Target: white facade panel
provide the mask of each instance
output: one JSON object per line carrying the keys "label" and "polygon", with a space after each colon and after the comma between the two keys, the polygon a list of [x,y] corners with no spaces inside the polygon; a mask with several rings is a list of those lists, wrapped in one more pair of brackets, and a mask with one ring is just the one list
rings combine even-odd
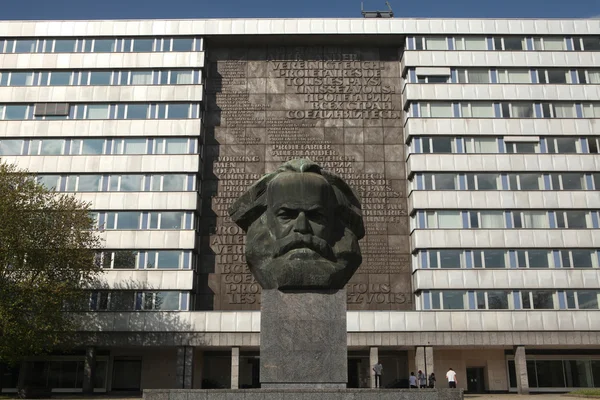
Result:
{"label": "white facade panel", "polygon": [[196,210],[198,200],[198,196],[197,192],[96,192],[90,193],[74,193],[75,197],[83,201],[92,203],[91,208],[106,211],[115,210]]}
{"label": "white facade panel", "polygon": [[192,230],[146,230],[130,231],[113,230],[109,231],[103,231],[100,235],[104,248],[109,249],[194,249],[196,232]]}
{"label": "white facade panel", "polygon": [[413,190],[408,197],[408,209],[410,214],[417,210],[431,209],[435,210],[444,209],[556,209],[562,208],[569,209],[575,208],[580,209],[600,209],[600,195],[595,191],[473,191],[421,191]]}
{"label": "white facade panel", "polygon": [[[504,67],[525,67],[529,68],[544,67],[562,67],[566,68],[581,67],[596,67],[600,62],[600,54],[596,52],[573,52],[564,51],[560,52],[548,51],[405,51],[402,62],[402,68],[419,67],[442,66],[462,68],[467,67],[491,67],[495,68]],[[543,33],[534,33],[535,36],[541,36]],[[489,36],[493,32],[487,32]],[[552,33],[554,37],[556,32]]]}
{"label": "white facade panel", "polygon": [[501,136],[505,135],[560,136],[577,136],[600,135],[600,124],[594,119],[498,119],[492,118],[486,119],[464,118],[407,118],[404,131],[407,142],[413,136],[435,136],[439,135],[450,136]]}
{"label": "white facade panel", "polygon": [[188,291],[193,289],[194,277],[194,271],[188,270],[173,271],[153,270],[104,270],[102,275],[99,279],[99,284],[97,288],[107,289],[148,290],[177,290]]}
{"label": "white facade panel", "polygon": [[[143,69],[172,68],[200,68],[204,67],[205,52],[165,52],[143,53],[118,53],[34,53],[12,54],[0,54],[0,63],[3,69],[25,69],[29,70],[50,69],[64,69],[68,70],[83,69],[126,69],[135,68]],[[0,30],[4,23],[0,22]]]}
{"label": "white facade panel", "polygon": [[169,101],[192,102],[199,102],[203,100],[203,94],[204,90],[202,85],[133,85],[129,86],[68,86],[38,87],[34,86],[22,87],[0,87],[0,98],[7,103],[40,103],[53,102],[86,103],[131,102],[145,101],[150,102],[165,102]]}
{"label": "white facade panel", "polygon": [[200,136],[202,119],[162,120],[74,120],[30,121],[0,121],[0,138],[7,137],[112,137],[137,136],[145,137],[162,136]]}
{"label": "white facade panel", "polygon": [[595,154],[411,154],[407,163],[407,172],[409,176],[416,172],[447,172],[452,171],[475,172],[531,172],[538,171],[542,172],[561,171],[567,171],[571,172],[582,171],[597,172],[600,168],[600,158]]}
{"label": "white facade panel", "polygon": [[600,97],[600,85],[551,85],[529,84],[460,84],[456,83],[446,84],[421,84],[409,83],[405,86],[403,99],[406,107],[409,102],[436,100],[434,101],[467,101],[471,100],[484,101],[508,101],[515,100],[524,101],[528,100],[535,101],[597,101]]}
{"label": "white facade panel", "polygon": [[507,248],[514,249],[527,248],[600,248],[600,231],[596,229],[579,230],[575,229],[507,229],[503,230],[485,229],[414,229],[411,234],[411,250],[425,249],[452,248],[458,249]]}
{"label": "white facade panel", "polygon": [[66,173],[141,173],[164,172],[199,172],[199,155],[102,155],[100,156],[7,156],[2,159],[6,162],[15,164],[34,173],[42,172],[47,174]]}
{"label": "white facade panel", "polygon": [[564,269],[549,268],[551,269],[417,269],[413,274],[413,291],[428,290],[474,290],[497,289],[501,290],[542,289],[559,289],[563,290],[600,288],[600,270]]}

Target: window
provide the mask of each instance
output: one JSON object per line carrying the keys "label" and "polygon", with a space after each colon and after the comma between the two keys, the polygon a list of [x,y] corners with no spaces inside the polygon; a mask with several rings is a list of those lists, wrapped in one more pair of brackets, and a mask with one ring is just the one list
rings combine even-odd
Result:
{"label": "window", "polygon": [[600,118],[600,103],[588,103],[582,105],[583,109],[584,117],[587,118]]}
{"label": "window", "polygon": [[448,50],[447,40],[446,37],[416,37],[415,40],[416,46],[416,50]]}
{"label": "window", "polygon": [[189,70],[175,70],[170,72],[170,75],[169,84],[192,84],[193,82],[193,71]]}
{"label": "window", "polygon": [[550,252],[547,250],[541,250],[534,249],[530,250],[516,250],[517,262],[517,266],[520,268],[550,268],[549,260],[551,256]]}
{"label": "window", "polygon": [[[14,40],[14,53],[30,53],[35,52],[37,41],[34,39],[30,40],[26,39],[17,39],[19,40]],[[10,40],[9,43],[11,42]]]}
{"label": "window", "polygon": [[167,118],[172,119],[185,119],[190,117],[190,105],[185,103],[172,103],[168,105],[168,111]]}
{"label": "window", "polygon": [[437,136],[429,138],[426,137],[422,138],[423,153],[456,153],[455,141],[453,137]]}
{"label": "window", "polygon": [[586,36],[579,38],[573,38],[574,46],[575,50],[578,51],[584,50],[585,51],[600,51],[600,37],[596,36]]}
{"label": "window", "polygon": [[148,104],[128,104],[126,105],[120,105],[120,107],[126,107],[125,115],[125,119],[144,119],[148,118],[148,114],[149,108]]}
{"label": "window", "polygon": [[95,192],[100,191],[101,187],[102,175],[71,175],[66,178],[66,191],[89,192]]}
{"label": "window", "polygon": [[498,142],[496,138],[490,137],[492,138],[465,138],[465,145],[467,153],[498,153]]}
{"label": "window", "polygon": [[577,229],[584,229],[588,228],[587,217],[588,219],[588,211],[556,211],[557,226],[558,228]]}
{"label": "window", "polygon": [[189,154],[189,147],[187,138],[169,138],[165,139],[155,139],[155,149],[154,154]]}
{"label": "window", "polygon": [[539,51],[543,50],[548,51],[563,51],[567,50],[566,46],[565,39],[561,37],[545,37],[543,38],[534,38],[534,50]]}
{"label": "window", "polygon": [[184,229],[184,225],[183,221],[184,217],[184,212],[150,212],[150,229],[158,229],[167,230]]}
{"label": "window", "polygon": [[578,145],[579,139],[572,137],[548,137],[546,140],[548,151],[548,153],[578,153]]}
{"label": "window", "polygon": [[55,190],[60,187],[60,176],[58,175],[39,175],[36,179],[37,183],[46,186],[46,188]]}
{"label": "window", "polygon": [[462,258],[463,250],[440,250],[438,251],[429,251],[429,268],[461,268],[462,262]]}
{"label": "window", "polygon": [[452,103],[438,102],[436,103],[420,103],[420,117],[444,118],[453,117],[453,112]]}
{"label": "window", "polygon": [[431,291],[432,309],[439,309],[450,310],[454,309],[461,310],[465,309],[465,301],[466,291]]}
{"label": "window", "polygon": [[595,190],[600,190],[600,173],[594,173],[593,172],[592,177],[594,184]]}
{"label": "window", "polygon": [[544,69],[538,70],[538,79],[539,83],[558,84],[562,84],[571,83],[570,76],[570,72],[568,69],[552,68],[553,69],[542,70]]}
{"label": "window", "polygon": [[509,309],[509,298],[510,292],[506,291],[489,291],[485,292],[481,291],[476,291],[476,303],[477,309]]}
{"label": "window", "polygon": [[71,155],[100,155],[104,153],[104,147],[105,139],[74,139],[71,144]]}
{"label": "window", "polygon": [[[52,51],[55,53],[71,53],[76,51],[76,40],[70,39],[55,39],[54,41],[53,39],[54,45],[54,47]],[[46,52],[48,50],[50,43],[47,42]]]}
{"label": "window", "polygon": [[507,153],[523,154],[524,153],[540,153],[540,147],[539,142],[506,142],[505,144]]}
{"label": "window", "polygon": [[426,211],[427,228],[454,229],[461,228],[463,227],[461,215],[461,211]]}
{"label": "window", "polygon": [[140,212],[133,212],[124,211],[120,212],[107,212],[107,220],[106,229],[127,230],[135,230],[140,229]]}
{"label": "window", "polygon": [[[107,105],[87,105],[86,108],[86,114],[85,118],[88,119],[108,119],[109,115],[109,106]],[[84,106],[80,106],[78,107],[82,107]]]}
{"label": "window", "polygon": [[147,143],[145,138],[136,139],[120,139],[116,141],[116,149],[112,154],[147,154]]}
{"label": "window", "polygon": [[146,268],[169,269],[178,269],[182,267],[181,259],[182,253],[181,251],[162,250],[160,251],[148,251],[148,259],[147,263]]}
{"label": "window", "polygon": [[527,69],[502,69],[498,71],[499,83],[512,83],[516,84],[527,83],[531,83],[531,72]]}
{"label": "window", "polygon": [[148,85],[152,84],[152,75],[153,75],[152,71],[131,71],[130,76],[131,74],[130,79],[131,85]]}
{"label": "window", "polygon": [[116,43],[114,39],[95,39],[94,42],[94,47],[93,51],[97,53],[115,52],[116,48]]}
{"label": "window", "polygon": [[122,269],[135,269],[138,264],[137,259],[139,255],[139,252],[134,250],[120,250],[118,251],[104,253],[103,264],[103,268]]}
{"label": "window", "polygon": [[483,173],[481,174],[466,174],[467,186],[467,190],[497,190],[500,186],[500,174],[491,174]]}
{"label": "window", "polygon": [[424,174],[425,190],[457,190],[458,186],[457,184],[458,176],[454,174]]}
{"label": "window", "polygon": [[564,268],[593,268],[597,267],[597,256],[596,251],[592,250],[579,249],[575,250],[561,250],[560,254],[562,266]]}
{"label": "window", "polygon": [[491,83],[490,76],[490,71],[487,69],[478,69],[474,68],[472,69],[460,69],[457,71],[458,79],[459,83],[484,84]]}
{"label": "window", "polygon": [[[470,212],[470,220],[471,228],[496,229],[500,229],[505,228],[504,211],[480,211],[478,212]],[[476,213],[479,215],[479,221],[477,221]]]}
{"label": "window", "polygon": [[21,155],[23,147],[24,140],[20,139],[2,139],[0,142],[0,156],[5,155]]}
{"label": "window", "polygon": [[503,118],[534,118],[534,108],[532,103],[518,102],[512,103],[501,103],[501,110]]}
{"label": "window", "polygon": [[470,36],[466,37],[457,37],[455,40],[455,46],[456,50],[466,50],[470,51],[487,50],[487,41],[485,37]]}
{"label": "window", "polygon": [[143,189],[144,175],[111,175],[109,179],[109,190],[114,191],[133,192],[142,191]]}
{"label": "window", "polygon": [[10,81],[9,86],[29,86],[34,84],[34,78],[35,76],[33,72],[10,72]]}
{"label": "window", "polygon": [[[92,71],[90,72],[89,73],[89,85],[111,85],[112,83],[112,72],[108,71]],[[83,80],[82,78],[82,82],[83,84]]]}
{"label": "window", "polygon": [[494,108],[491,102],[474,102],[470,103],[461,103],[461,112],[463,118],[494,118],[495,116]]}
{"label": "window", "polygon": [[551,181],[553,190],[581,190],[585,189],[585,178],[583,174],[575,173],[563,173],[561,174],[550,174]]}
{"label": "window", "polygon": [[[178,52],[193,51],[194,49],[193,45],[194,43],[194,39],[192,38],[173,38],[172,41],[172,50],[170,51]],[[163,50],[168,52],[168,49]],[[199,40],[201,39],[197,39],[195,40]]]}
{"label": "window", "polygon": [[141,310],[151,310],[174,311],[180,309],[180,303],[179,292],[174,292],[163,291],[159,292],[146,292],[140,293],[142,298],[141,305]]}
{"label": "window", "polygon": [[497,250],[490,249],[486,250],[473,250],[473,260],[475,268],[506,268],[507,265],[506,260],[507,255],[505,250]]}
{"label": "window", "polygon": [[151,52],[153,51],[154,39],[147,39],[135,38],[133,41],[132,51],[135,52]]}
{"label": "window", "polygon": [[554,309],[554,293],[551,291],[544,291],[541,290],[537,291],[521,291],[522,305],[524,309]]}
{"label": "window", "polygon": [[517,51],[521,51],[526,49],[525,38],[510,36],[505,37],[497,37],[493,38],[494,45],[494,49],[496,50]]}
{"label": "window", "polygon": [[64,139],[45,139],[43,140],[32,140],[30,147],[30,155],[60,155],[63,153]]}
{"label": "window", "polygon": [[598,309],[599,307],[598,299],[600,292],[596,291],[584,290],[579,290],[577,291],[566,291],[567,303],[567,307],[570,309]]}
{"label": "window", "polygon": [[[4,108],[4,120],[23,120],[27,119],[28,112],[29,108],[27,105],[6,105],[2,108]],[[0,111],[3,109],[0,107]]]}
{"label": "window", "polygon": [[540,229],[549,228],[549,224],[548,213],[545,211],[512,211],[513,218],[514,228],[533,229]]}
{"label": "window", "polygon": [[509,186],[509,190],[541,190],[542,181],[542,174],[508,174]]}
{"label": "window", "polygon": [[48,84],[51,86],[67,86],[71,84],[71,76],[72,76],[71,72],[61,72],[55,71],[50,73]]}
{"label": "window", "polygon": [[591,69],[584,72],[588,73],[587,74],[587,77],[585,82],[579,82],[581,83],[600,84],[600,69]]}
{"label": "window", "polygon": [[553,114],[555,118],[575,118],[576,116],[575,109],[575,105],[571,103],[554,103],[553,105],[552,103],[553,110]]}

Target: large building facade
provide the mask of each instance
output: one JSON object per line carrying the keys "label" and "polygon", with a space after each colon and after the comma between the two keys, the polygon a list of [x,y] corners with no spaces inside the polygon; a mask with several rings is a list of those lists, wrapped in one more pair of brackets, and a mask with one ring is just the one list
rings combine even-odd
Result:
{"label": "large building facade", "polygon": [[0,158],[31,171],[41,183],[91,202],[105,245],[99,256],[105,271],[102,286],[90,293],[89,311],[76,315],[83,322],[77,347],[69,353],[26,359],[19,368],[2,368],[0,391],[11,392],[19,385],[51,386],[56,392],[141,390],[148,388],[255,387],[259,386],[260,290],[244,263],[245,236],[226,215],[229,206],[253,181],[290,158],[308,157],[344,177],[362,196],[367,233],[361,244],[364,262],[348,285],[348,374],[350,387],[372,387],[371,366],[379,359],[384,366],[383,387],[405,387],[411,371],[435,372],[440,386],[449,367],[457,372],[459,386],[472,391],[563,391],[577,387],[600,387],[600,20],[289,19],[285,20],[185,20],[0,22]]}

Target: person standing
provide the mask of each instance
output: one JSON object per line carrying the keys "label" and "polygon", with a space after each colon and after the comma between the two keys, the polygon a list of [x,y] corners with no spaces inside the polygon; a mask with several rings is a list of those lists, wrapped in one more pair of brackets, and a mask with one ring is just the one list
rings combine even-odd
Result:
{"label": "person standing", "polygon": [[446,375],[448,381],[449,387],[450,388],[456,388],[457,386],[457,380],[455,371],[451,368],[450,367]]}
{"label": "person standing", "polygon": [[376,388],[380,388],[381,383],[381,379],[383,367],[381,363],[378,360],[377,363],[374,365],[373,370],[375,374],[375,386]]}
{"label": "person standing", "polygon": [[418,388],[417,383],[417,378],[414,374],[414,372],[411,372],[411,374],[409,378],[409,386],[411,389],[414,388]]}
{"label": "person standing", "polygon": [[419,381],[419,388],[424,389],[427,387],[427,375],[424,374],[423,371],[419,370],[419,372],[417,372],[417,378]]}
{"label": "person standing", "polygon": [[435,388],[435,384],[436,380],[435,374],[432,372],[429,377],[429,388]]}

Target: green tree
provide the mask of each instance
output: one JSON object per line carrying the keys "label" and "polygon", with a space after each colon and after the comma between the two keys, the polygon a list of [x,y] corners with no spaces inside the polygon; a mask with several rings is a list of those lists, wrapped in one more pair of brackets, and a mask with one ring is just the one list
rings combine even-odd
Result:
{"label": "green tree", "polygon": [[0,363],[14,363],[29,355],[43,353],[72,342],[76,323],[66,310],[80,310],[88,304],[85,289],[90,287],[97,279],[101,269],[96,260],[95,256],[101,242],[89,209],[90,205],[81,201],[70,195],[60,194],[37,183],[30,174],[0,160]]}

